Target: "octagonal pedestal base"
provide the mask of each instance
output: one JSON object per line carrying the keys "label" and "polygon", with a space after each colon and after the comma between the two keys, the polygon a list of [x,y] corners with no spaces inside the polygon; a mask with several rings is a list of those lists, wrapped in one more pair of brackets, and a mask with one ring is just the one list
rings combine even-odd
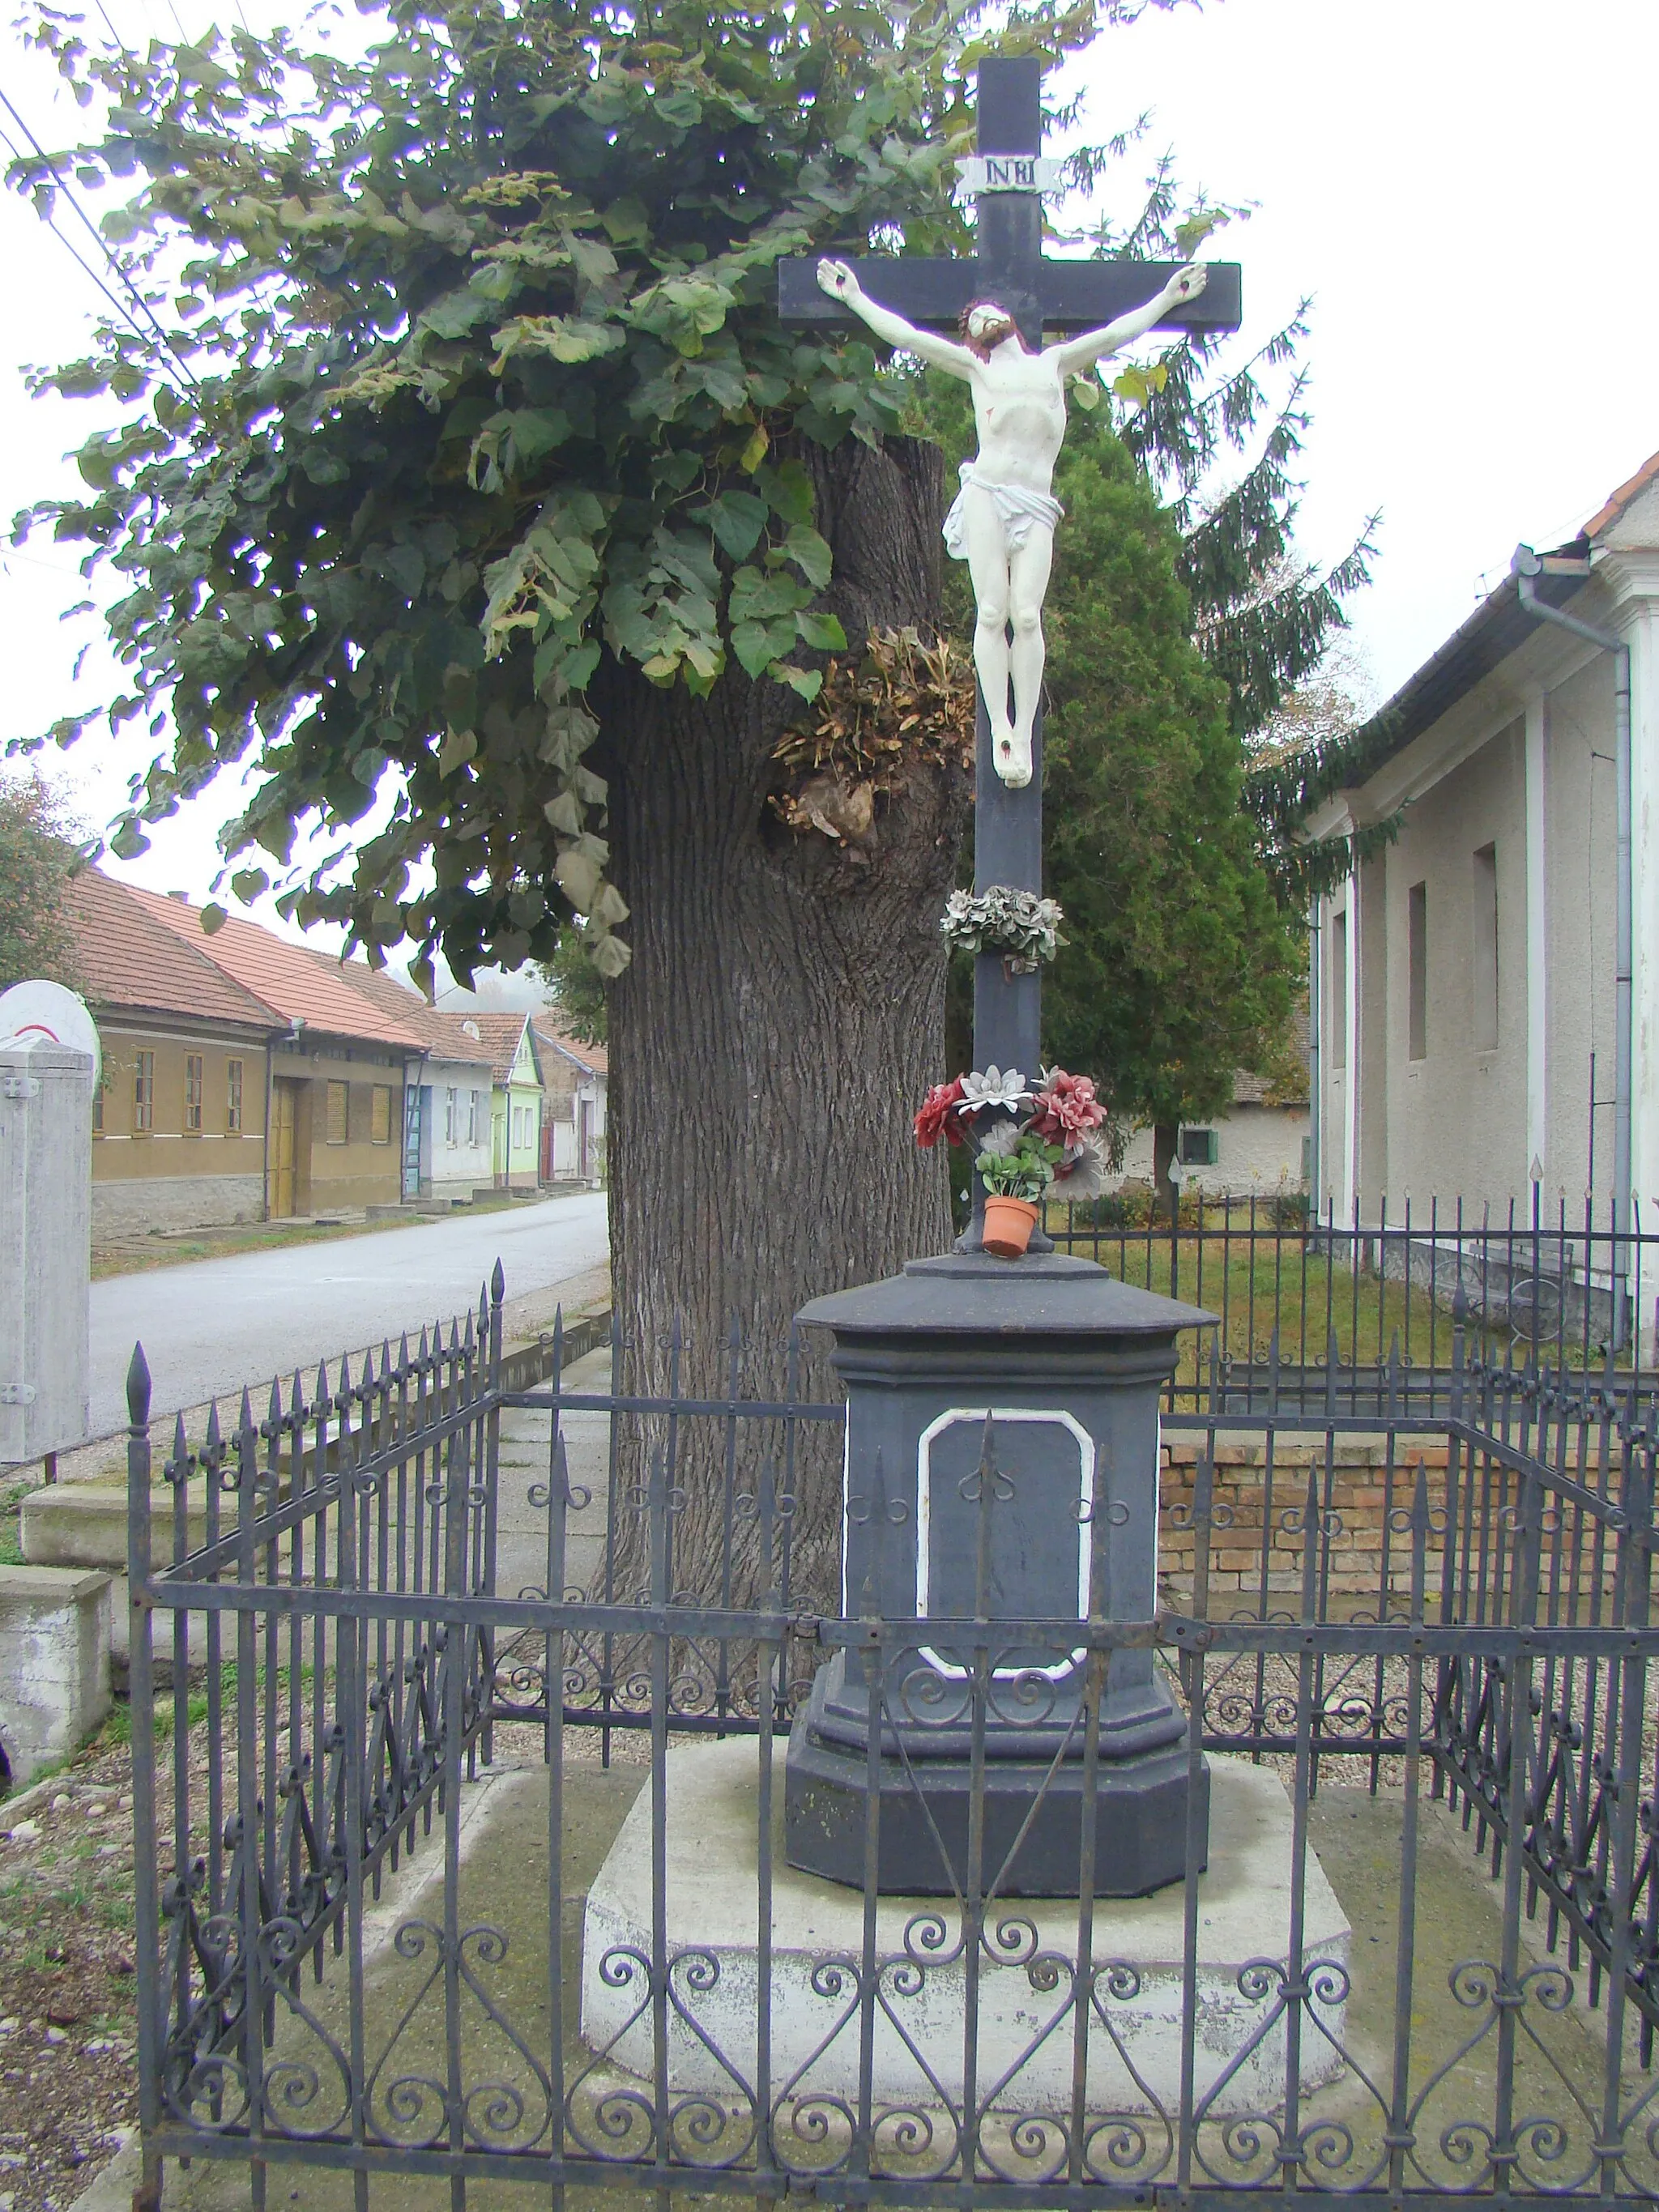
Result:
{"label": "octagonal pedestal base", "polygon": [[[1048,1762],[995,1758],[985,1764],[983,1869],[1003,1898],[1075,1898],[1079,1890],[1085,1776],[1081,1759],[1063,1763],[1050,1777]],[[1141,1897],[1180,1879],[1186,1869],[1190,1771],[1184,1741],[1123,1759],[1101,1759],[1097,1768],[1094,1888],[1102,1898]],[[878,1888],[919,1896],[950,1894],[967,1880],[971,1776],[968,1759],[916,1759],[908,1772],[896,1759],[881,1765]],[[864,1882],[868,1771],[865,1757],[817,1735],[805,1707],[797,1716],[787,1755],[785,1845],[789,1863],[804,1872],[857,1887]],[[1208,1765],[1200,1770],[1200,1836],[1208,1835]]]}

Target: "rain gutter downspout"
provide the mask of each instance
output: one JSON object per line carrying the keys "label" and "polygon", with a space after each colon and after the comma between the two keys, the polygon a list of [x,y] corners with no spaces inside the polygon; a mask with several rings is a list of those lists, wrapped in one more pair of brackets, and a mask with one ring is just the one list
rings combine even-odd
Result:
{"label": "rain gutter downspout", "polygon": [[1629,1219],[1632,1194],[1632,650],[1622,638],[1543,602],[1537,595],[1537,579],[1541,574],[1589,578],[1591,562],[1559,556],[1541,557],[1524,544],[1516,547],[1511,563],[1522,606],[1530,616],[1553,624],[1613,655],[1615,693],[1616,872],[1615,954],[1615,1115],[1613,1217],[1614,1292],[1613,1322],[1613,1349],[1622,1348],[1627,1299]]}

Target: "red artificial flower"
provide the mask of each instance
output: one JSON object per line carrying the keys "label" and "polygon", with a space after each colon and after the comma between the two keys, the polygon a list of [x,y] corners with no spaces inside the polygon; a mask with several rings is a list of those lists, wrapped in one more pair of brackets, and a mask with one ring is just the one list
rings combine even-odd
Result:
{"label": "red artificial flower", "polygon": [[1106,1120],[1105,1109],[1097,1097],[1094,1080],[1085,1076],[1073,1076],[1058,1067],[1049,1072],[1042,1089],[1036,1093],[1032,1127],[1043,1141],[1073,1149]]}
{"label": "red artificial flower", "polygon": [[929,1149],[934,1147],[942,1133],[951,1146],[966,1143],[968,1132],[955,1110],[965,1094],[960,1076],[947,1084],[936,1084],[929,1089],[921,1108],[913,1119],[918,1146]]}

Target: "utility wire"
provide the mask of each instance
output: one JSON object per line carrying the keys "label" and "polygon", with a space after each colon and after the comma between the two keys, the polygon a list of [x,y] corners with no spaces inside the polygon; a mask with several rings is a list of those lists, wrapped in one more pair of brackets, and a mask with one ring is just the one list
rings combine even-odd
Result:
{"label": "utility wire", "polygon": [[0,101],[47,171],[91,237],[161,341],[173,355],[192,392],[200,398],[200,390],[188,362],[160,321],[125,267],[80,204],[74,192],[32,130],[1,88]]}
{"label": "utility wire", "polygon": [[[155,355],[158,349],[155,339],[137,321],[126,302],[112,291],[94,268],[81,254],[71,240],[60,230],[51,215],[46,214],[40,218],[150,354]],[[15,161],[22,159],[9,136],[0,131],[0,140]]]}

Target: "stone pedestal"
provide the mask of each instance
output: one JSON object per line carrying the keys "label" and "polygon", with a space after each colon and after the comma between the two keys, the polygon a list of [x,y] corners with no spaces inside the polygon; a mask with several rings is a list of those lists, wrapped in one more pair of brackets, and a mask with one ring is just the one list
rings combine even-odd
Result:
{"label": "stone pedestal", "polygon": [[[879,1890],[943,1895],[969,1886],[969,1771],[979,1727],[985,1775],[981,1880],[1003,1897],[1075,1896],[1079,1886],[1086,1665],[1063,1625],[1085,1618],[1150,1622],[1157,1608],[1158,1397],[1175,1366],[1178,1333],[1212,1316],[1122,1284],[1091,1262],[1054,1254],[1004,1261],[981,1253],[918,1261],[889,1280],[812,1302],[799,1318],[835,1330],[834,1364],[848,1385],[842,1613],[850,1620],[930,1620],[911,1643],[890,1641],[878,1662],[855,1640],[820,1671],[792,1738],[787,1784],[787,1857],[802,1870],[860,1885],[864,1878],[871,1734],[880,1730]],[[1114,1650],[1099,1710],[1094,1870],[1097,1894],[1140,1895],[1181,1877],[1188,1861],[1189,1778],[1185,1725],[1152,1649]],[[975,1667],[989,1669],[976,1723]]]}
{"label": "stone pedestal", "polygon": [[14,1785],[25,1782],[40,1765],[66,1757],[103,1721],[111,1705],[111,1579],[107,1573],[29,1566],[0,1566],[0,1737]]}
{"label": "stone pedestal", "polygon": [[[665,1884],[669,2086],[675,2095],[702,2093],[726,2103],[755,2088],[758,2002],[757,1750],[753,1741],[671,1750],[666,1759]],[[1198,1881],[1194,2107],[1214,2118],[1277,2110],[1285,2100],[1285,2016],[1279,2002],[1289,1955],[1293,1870],[1291,1807],[1277,1776],[1240,1759],[1212,1761],[1210,1869]],[[807,2126],[813,2099],[858,2101],[865,1904],[861,1893],[786,1867],[779,1820],[772,1835],[771,2094],[786,2129],[798,2106]],[[1098,1997],[1086,2056],[1090,2114],[1177,2112],[1182,2071],[1184,1884],[1148,1898],[1101,1904],[1092,1926]],[[978,2085],[999,2113],[1066,2112],[1073,2098],[1078,1907],[1058,1901],[993,1911],[978,1966]],[[937,2112],[963,2094],[968,1981],[956,1906],[890,1895],[877,1909],[872,2091],[875,2106]],[[635,1801],[587,1896],[583,1940],[581,2025],[584,2040],[623,2077],[653,2075],[653,2019],[645,1977],[653,1951],[650,1786]],[[1303,2025],[1299,2081],[1307,2093],[1340,2074],[1350,1925],[1311,1850],[1303,1876],[1303,1966],[1311,1991],[1307,2008],[1328,2033]]]}

